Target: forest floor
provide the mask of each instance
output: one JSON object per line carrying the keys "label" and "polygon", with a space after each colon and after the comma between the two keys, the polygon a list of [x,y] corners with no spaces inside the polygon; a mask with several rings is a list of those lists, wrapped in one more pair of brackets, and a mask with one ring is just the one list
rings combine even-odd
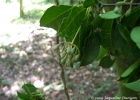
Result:
{"label": "forest floor", "polygon": [[[12,27],[13,31],[14,29],[13,28],[17,28],[19,31],[21,28],[21,32],[14,35],[11,32],[11,36],[7,34],[5,36],[1,37],[1,41],[4,40],[2,45],[2,43],[1,42],[0,54],[1,58],[0,59],[0,92],[1,98],[0,100],[8,100],[6,99],[1,99],[5,96],[6,96],[12,99],[9,100],[14,100],[16,93],[16,91],[20,89],[23,84],[27,82],[34,84],[37,87],[44,87],[46,96],[47,100],[66,100],[65,95],[63,89],[63,85],[61,81],[60,74],[61,71],[59,67],[55,62],[51,53],[51,42],[52,42],[54,46],[55,40],[55,33],[56,33],[53,29],[47,28],[42,28],[38,26],[40,25],[31,24],[23,23],[25,24],[17,25],[19,27]],[[69,68],[65,68],[65,76],[67,81],[69,93],[72,100],[91,100],[88,98],[99,97],[103,97],[108,96],[110,97],[115,95],[117,91],[118,87],[117,83],[115,82],[117,78],[116,79],[115,71],[113,67],[109,69],[104,69],[99,66],[98,67],[98,62],[92,62],[94,63],[77,69]]]}
{"label": "forest floor", "polygon": [[[45,28],[39,27],[39,22],[35,23],[34,20],[30,19],[31,18],[25,20],[21,18],[13,20],[11,23],[6,22],[6,24],[3,19],[0,20],[0,21],[4,23],[0,25],[0,81],[0,100],[17,100],[16,95],[16,91],[21,89],[22,85],[25,83],[30,83],[34,84],[37,88],[42,88],[46,96],[46,100],[67,100],[63,90],[63,85],[60,76],[61,71],[60,68],[55,62],[51,53],[51,41],[54,47],[55,41],[55,33],[57,32],[50,28]],[[117,78],[116,73],[114,68],[112,67],[109,69],[104,69],[99,66],[98,67],[98,62],[93,62],[92,64],[77,69],[73,68],[65,68],[65,77],[67,82],[69,94],[71,98],[71,100],[94,100],[96,96],[97,97],[101,97],[102,98],[107,97],[111,97],[115,96],[115,95],[118,90],[118,83],[116,82]],[[8,21],[7,18],[5,21]]]}

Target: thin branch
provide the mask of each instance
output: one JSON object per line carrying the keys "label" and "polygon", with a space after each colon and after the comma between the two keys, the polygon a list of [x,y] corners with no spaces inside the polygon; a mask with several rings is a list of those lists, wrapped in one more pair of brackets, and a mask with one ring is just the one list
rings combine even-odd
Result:
{"label": "thin branch", "polygon": [[[68,93],[67,86],[65,78],[65,75],[64,66],[60,63],[61,59],[60,52],[60,48],[58,48],[57,53],[58,61],[56,60],[54,54],[52,50],[52,41],[51,43],[51,52],[54,59],[56,63],[60,66],[61,70],[61,78],[64,85],[64,88],[65,94],[67,98],[67,100],[70,100],[70,97]],[[59,1],[58,0],[54,0],[55,5],[58,6],[59,6]],[[59,44],[59,38],[60,37],[56,36],[56,44]]]}
{"label": "thin branch", "polygon": [[[50,41],[51,47],[51,51],[54,61],[60,66],[61,70],[61,78],[64,85],[64,88],[65,94],[67,98],[67,100],[70,100],[70,97],[68,93],[67,84],[65,79],[65,75],[64,66],[61,64],[60,63],[61,58],[60,53],[60,48],[57,52],[59,60],[58,62],[55,58],[55,56],[52,49],[52,41]],[[56,42],[59,43],[59,42],[60,41]]]}
{"label": "thin branch", "polygon": [[[99,0],[98,0],[100,8],[100,11],[103,7],[110,6],[116,6],[116,4],[108,4],[104,3]],[[139,6],[140,4],[140,3],[133,3],[129,2],[121,6],[130,6],[131,3],[131,6]]]}
{"label": "thin branch", "polygon": [[65,78],[65,73],[63,65],[59,63],[59,65],[61,69],[61,77],[64,85],[64,89],[67,99],[68,100],[70,100],[70,95],[69,97],[67,86]]}

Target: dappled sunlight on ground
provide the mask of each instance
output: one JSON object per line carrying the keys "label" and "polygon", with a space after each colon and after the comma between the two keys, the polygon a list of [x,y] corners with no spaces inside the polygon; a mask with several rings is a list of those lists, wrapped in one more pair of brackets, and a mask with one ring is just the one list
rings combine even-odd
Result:
{"label": "dappled sunlight on ground", "polygon": [[[53,35],[57,32],[52,29],[48,28],[42,28],[38,26],[38,28],[36,27],[37,28],[31,31],[33,32],[28,32],[28,35],[33,35],[29,39],[27,35],[27,40],[22,40],[18,41],[15,43],[11,43],[3,47],[4,52],[1,52],[1,62],[2,64],[0,74],[1,74],[2,82],[2,89],[1,93],[3,93],[7,96],[14,95],[16,94],[16,90],[23,85],[23,83],[29,82],[33,84],[37,87],[40,88],[44,87],[45,84],[49,82],[52,77],[53,73],[51,74],[44,70],[50,69],[48,70],[51,71],[54,65],[55,68],[55,64],[51,65],[53,60],[52,61],[52,57],[50,53],[50,46],[49,41],[53,40],[54,36],[53,38],[51,34],[51,38],[50,38],[48,33],[51,33],[51,31]],[[46,77],[50,77],[48,81],[46,78]],[[42,31],[42,30],[46,30],[47,31]],[[33,39],[32,40],[32,41],[29,40]]]}
{"label": "dappled sunlight on ground", "polygon": [[[21,18],[18,17],[20,17],[19,14],[19,3],[17,2],[6,4],[2,2],[0,4],[0,23],[1,21],[0,28],[0,45],[7,45],[11,43],[15,43],[19,41],[24,41],[22,40],[26,41],[30,39],[29,38],[31,39],[31,37],[29,37],[29,33],[35,29],[35,28],[39,26],[39,20],[44,11],[45,10],[51,6],[54,4],[43,5],[39,5],[35,4],[34,5],[28,2],[27,3],[25,2],[24,6],[26,6],[26,8],[24,8],[25,15],[26,14],[27,14],[29,18],[25,19],[25,20]],[[31,16],[36,16],[36,14],[40,14],[37,16],[39,17],[37,21],[37,18],[35,23],[30,23],[31,19],[32,20]],[[37,12],[31,11],[33,10],[37,10]],[[29,11],[33,13],[29,13],[29,16],[28,13]],[[41,12],[42,9],[42,13],[38,13]],[[51,35],[53,35],[52,33]]]}
{"label": "dappled sunlight on ground", "polygon": [[[32,41],[27,40],[19,41],[18,42],[14,44],[10,44],[4,47],[3,48],[4,52],[1,52],[0,68],[1,68],[0,72],[1,80],[1,86],[0,93],[9,97],[11,97],[11,95],[16,95],[16,90],[21,88],[23,84],[28,82],[33,84],[37,87],[39,88],[43,88],[43,91],[46,95],[46,100],[64,100],[65,97],[63,89],[63,85],[61,81],[60,74],[61,71],[59,67],[54,61],[51,54],[51,48],[50,41],[52,41],[54,46],[55,38],[55,37],[51,35],[50,37],[51,32],[54,36],[55,34],[57,32],[52,29],[48,28],[43,28],[38,26],[31,31],[29,31],[29,34],[32,34]],[[68,83],[68,87],[71,98],[78,100],[85,100],[83,99],[93,95],[97,95],[101,96],[106,95],[111,96],[115,95],[117,88],[117,86],[112,86],[117,83],[115,81],[116,77],[113,72],[115,70],[111,69],[105,70],[97,66],[98,62],[94,62],[94,63],[89,65],[89,66],[77,69],[67,68],[65,68],[66,74],[66,79]]]}

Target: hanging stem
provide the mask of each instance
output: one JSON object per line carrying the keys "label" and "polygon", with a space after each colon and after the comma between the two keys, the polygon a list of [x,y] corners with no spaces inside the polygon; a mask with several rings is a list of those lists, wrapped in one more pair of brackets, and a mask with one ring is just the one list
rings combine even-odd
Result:
{"label": "hanging stem", "polygon": [[64,68],[62,64],[59,64],[59,65],[61,69],[61,75],[62,81],[64,85],[64,89],[67,99],[68,100],[70,100],[69,94],[68,93],[67,86],[65,78],[65,73]]}
{"label": "hanging stem", "polygon": [[[58,61],[54,59],[60,67],[61,69],[61,77],[64,87],[64,91],[67,98],[67,100],[70,100],[70,97],[68,93],[67,86],[65,78],[65,75],[64,66],[60,63],[61,59],[60,53],[60,49],[58,47],[57,53],[58,57]],[[54,1],[57,7],[59,5],[59,1],[58,0],[54,0]],[[60,37],[56,36],[56,44],[59,44],[59,38]],[[53,52],[51,53],[53,54]],[[51,47],[52,47],[52,46],[51,45]],[[55,55],[53,55],[53,56],[54,56]]]}
{"label": "hanging stem", "polygon": [[[60,49],[58,49],[57,52],[58,58],[58,62],[57,62],[59,65],[61,69],[61,77],[64,87],[64,91],[67,98],[67,100],[70,100],[70,97],[68,93],[67,84],[65,79],[65,75],[64,66],[59,62],[61,62]],[[56,41],[58,45],[59,43],[59,37],[56,37]]]}
{"label": "hanging stem", "polygon": [[[52,49],[52,42],[50,41],[50,44],[51,44],[51,52],[54,60],[60,67],[61,68],[61,78],[64,86],[64,91],[67,98],[67,100],[70,100],[70,98],[68,93],[68,90],[67,90],[67,84],[65,79],[65,71],[64,71],[64,66],[60,63],[60,60],[61,60],[60,51],[58,50],[57,54],[58,54],[58,59],[59,59],[59,61],[56,60],[54,57],[55,57],[54,53],[53,53],[53,49]],[[59,52],[59,53],[58,52]]]}

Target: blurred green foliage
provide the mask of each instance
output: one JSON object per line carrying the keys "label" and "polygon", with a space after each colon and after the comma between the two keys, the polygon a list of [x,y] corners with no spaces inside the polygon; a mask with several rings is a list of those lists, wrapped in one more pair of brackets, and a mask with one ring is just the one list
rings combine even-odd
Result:
{"label": "blurred green foliage", "polygon": [[11,3],[11,0],[5,0],[6,3]]}
{"label": "blurred green foliage", "polygon": [[[54,3],[54,0],[28,0],[29,3],[30,1],[32,4],[36,4],[34,3],[39,4],[43,4]],[[79,2],[77,1],[81,1],[83,0],[58,0],[60,4],[77,4]],[[16,1],[19,2],[19,0],[4,0],[5,3],[11,3]],[[23,2],[27,2],[28,1],[23,1]]]}

